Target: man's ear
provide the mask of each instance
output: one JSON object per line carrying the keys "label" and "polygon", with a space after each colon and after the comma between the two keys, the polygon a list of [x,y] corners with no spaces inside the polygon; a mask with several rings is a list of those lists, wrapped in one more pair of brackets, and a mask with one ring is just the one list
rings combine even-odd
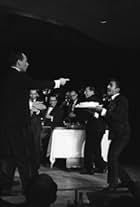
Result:
{"label": "man's ear", "polygon": [[117,92],[119,93],[120,92],[120,88],[117,88]]}
{"label": "man's ear", "polygon": [[19,60],[18,59],[16,65],[17,67],[21,65],[21,61]]}

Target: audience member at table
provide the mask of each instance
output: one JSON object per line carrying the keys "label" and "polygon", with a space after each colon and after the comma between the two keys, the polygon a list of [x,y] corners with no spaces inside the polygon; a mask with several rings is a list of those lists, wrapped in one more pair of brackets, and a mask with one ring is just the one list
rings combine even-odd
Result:
{"label": "audience member at table", "polygon": [[65,114],[65,116],[66,118],[68,113],[71,100],[70,99],[70,91],[68,90],[66,91],[65,92],[62,96],[62,99],[60,105],[64,110]]}
{"label": "audience member at table", "polygon": [[39,98],[39,92],[35,89],[31,89],[30,92],[29,105],[30,109],[31,121],[31,128],[33,136],[33,140],[35,145],[35,159],[37,167],[38,170],[40,167],[40,136],[42,127],[41,122],[41,111],[46,109],[46,107]]}
{"label": "audience member at table", "polygon": [[47,149],[50,138],[52,132],[55,127],[62,127],[63,125],[64,116],[64,112],[63,108],[59,106],[58,101],[58,95],[54,93],[55,94],[51,93],[53,94],[50,94],[48,102],[49,102],[48,105],[47,109],[45,110],[44,121],[44,126],[46,126],[42,132],[43,134],[41,144],[41,163],[44,164],[48,161],[46,157],[47,153]]}
{"label": "audience member at table", "polygon": [[80,121],[78,117],[76,112],[75,111],[75,106],[80,102],[79,97],[78,91],[76,89],[72,89],[70,92],[69,97],[70,99],[69,104],[67,108],[66,116],[64,121],[66,126],[72,127],[72,125],[76,125],[74,126],[78,125],[76,126],[80,125]]}

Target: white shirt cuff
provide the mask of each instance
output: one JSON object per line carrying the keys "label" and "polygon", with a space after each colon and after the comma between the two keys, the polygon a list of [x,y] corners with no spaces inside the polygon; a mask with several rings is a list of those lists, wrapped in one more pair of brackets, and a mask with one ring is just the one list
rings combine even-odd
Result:
{"label": "white shirt cuff", "polygon": [[51,116],[51,122],[53,122],[53,116]]}
{"label": "white shirt cuff", "polygon": [[38,110],[37,112],[36,110],[36,115],[40,114],[40,110]]}
{"label": "white shirt cuff", "polygon": [[107,111],[105,108],[103,108],[101,114],[101,116],[105,116]]}
{"label": "white shirt cuff", "polygon": [[54,88],[60,88],[60,80],[54,80],[55,84]]}
{"label": "white shirt cuff", "polygon": [[94,117],[98,119],[99,117],[99,115],[96,111],[94,114]]}

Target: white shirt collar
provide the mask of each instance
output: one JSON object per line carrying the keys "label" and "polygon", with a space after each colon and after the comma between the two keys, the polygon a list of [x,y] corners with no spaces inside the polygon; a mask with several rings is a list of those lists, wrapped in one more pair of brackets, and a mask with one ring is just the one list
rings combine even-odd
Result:
{"label": "white shirt collar", "polygon": [[52,105],[51,107],[50,105],[47,110],[47,114],[49,115],[53,109]]}
{"label": "white shirt collar", "polygon": [[12,66],[10,67],[20,72],[20,69],[19,68],[15,66]]}
{"label": "white shirt collar", "polygon": [[74,99],[73,105],[75,105],[77,103],[78,99],[76,99],[75,101]]}
{"label": "white shirt collar", "polygon": [[113,100],[119,95],[121,94],[119,93],[114,94],[112,97],[111,95],[111,100]]}

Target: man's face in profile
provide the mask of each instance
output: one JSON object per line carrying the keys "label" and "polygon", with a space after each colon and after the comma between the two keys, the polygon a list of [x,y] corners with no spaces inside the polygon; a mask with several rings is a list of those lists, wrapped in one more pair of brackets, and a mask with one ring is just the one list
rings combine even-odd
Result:
{"label": "man's face in profile", "polygon": [[27,58],[27,57],[23,52],[22,55],[23,59],[22,60],[18,60],[17,62],[17,66],[20,70],[22,72],[26,72],[29,65]]}

